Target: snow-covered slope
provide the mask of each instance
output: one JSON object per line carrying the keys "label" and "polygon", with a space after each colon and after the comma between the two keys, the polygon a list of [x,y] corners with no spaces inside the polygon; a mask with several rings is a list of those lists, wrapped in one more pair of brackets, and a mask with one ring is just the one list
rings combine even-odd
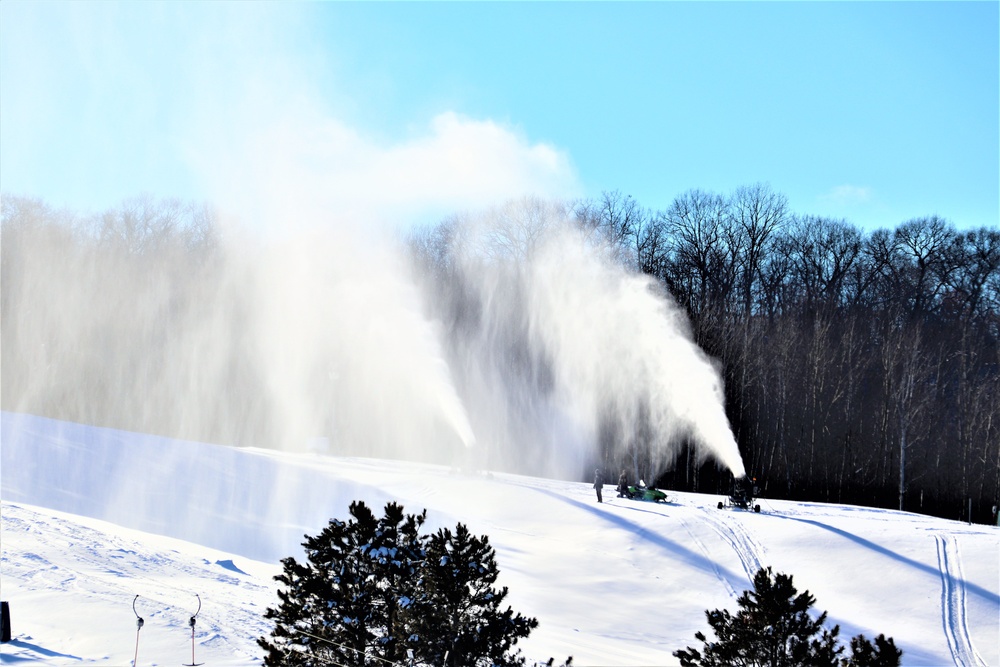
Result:
{"label": "snow-covered slope", "polygon": [[259,663],[255,638],[268,630],[262,610],[276,602],[274,577],[280,557],[299,554],[302,535],[317,532],[331,516],[346,517],[348,503],[360,498],[378,510],[392,499],[414,512],[427,507],[430,529],[465,522],[475,533],[490,535],[513,608],[539,619],[539,628],[520,645],[531,660],[574,656],[574,664],[676,664],[672,651],[695,643],[694,632],[706,629],[705,608],[730,607],[760,564],[794,575],[797,587],[810,590],[844,635],[885,633],[894,637],[907,665],[1000,665],[1000,530],[905,513],[856,507],[762,500],[762,514],[717,510],[717,496],[671,493],[668,505],[617,499],[608,486],[602,506],[596,503],[591,485],[500,474],[466,474],[436,466],[230,448],[153,437],[4,413],[0,422],[0,488],[2,492],[2,598],[10,602],[15,642],[0,645],[2,663],[130,665],[137,645],[133,598],[146,623],[139,632],[139,665],[176,665],[191,661],[190,619],[200,595],[204,605],[195,628],[195,658],[212,666]]}

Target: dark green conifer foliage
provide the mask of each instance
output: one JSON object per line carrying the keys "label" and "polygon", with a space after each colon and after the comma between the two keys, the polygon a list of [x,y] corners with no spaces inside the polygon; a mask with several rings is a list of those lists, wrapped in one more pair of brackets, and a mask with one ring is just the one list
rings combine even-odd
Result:
{"label": "dark green conifer foliage", "polygon": [[422,663],[434,665],[496,665],[523,664],[524,660],[511,652],[515,643],[528,635],[537,625],[537,620],[515,614],[509,606],[504,610],[502,605],[508,593],[508,588],[494,589],[498,573],[494,552],[486,536],[476,537],[460,522],[453,533],[447,527],[430,536],[420,582],[421,596],[417,604],[413,632],[421,638],[418,656]]}
{"label": "dark green conifer foliage", "polygon": [[701,651],[692,647],[674,652],[683,667],[898,667],[900,655],[892,640],[880,635],[873,646],[862,634],[851,640],[852,654],[849,658],[842,657],[844,649],[838,645],[839,625],[828,631],[823,626],[827,616],[825,611],[814,619],[808,612],[816,600],[808,591],[798,594],[789,575],[773,574],[771,568],[761,568],[754,577],[754,590],[745,591],[737,600],[739,611],[734,615],[727,610],[705,611],[716,638],[710,641],[701,631],[694,636],[704,644]]}
{"label": "dark green conifer foliage", "polygon": [[419,531],[426,514],[404,516],[402,507],[394,503],[387,504],[384,517],[378,520],[363,502],[354,502],[350,507],[351,520],[346,522],[333,518],[319,535],[307,538],[304,544],[308,564],[300,564],[293,558],[283,559],[284,572],[275,579],[286,587],[278,592],[280,607],[266,610],[265,617],[276,621],[270,641],[263,637],[257,641],[265,651],[265,665],[327,665],[332,663],[356,665],[369,664],[366,659],[378,658],[393,661],[403,661],[407,645],[404,629],[403,611],[412,597],[413,582],[423,556]]}
{"label": "dark green conifer foliage", "polygon": [[899,667],[902,651],[895,646],[892,638],[886,638],[882,633],[875,638],[874,644],[861,634],[851,639],[852,659],[846,664],[850,667]]}
{"label": "dark green conifer foliage", "polygon": [[525,660],[512,651],[514,644],[537,626],[537,621],[500,608],[508,590],[493,588],[498,573],[493,550],[486,537],[474,537],[459,523],[454,533],[446,529],[428,537],[419,533],[427,514],[405,515],[402,506],[390,502],[380,520],[360,500],[350,506],[351,521],[333,519],[320,534],[305,540],[306,565],[291,558],[283,559],[284,572],[275,579],[285,586],[278,593],[280,606],[266,610],[265,617],[276,622],[271,636],[258,639],[267,666],[384,665],[383,661],[411,665],[443,665],[446,650],[449,665],[522,665]]}

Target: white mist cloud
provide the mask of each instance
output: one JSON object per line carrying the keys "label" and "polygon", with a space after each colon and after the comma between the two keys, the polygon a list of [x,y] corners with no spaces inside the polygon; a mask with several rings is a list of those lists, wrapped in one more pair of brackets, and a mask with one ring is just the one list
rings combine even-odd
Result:
{"label": "white mist cloud", "polygon": [[[438,114],[420,136],[393,144],[382,144],[337,119],[299,108],[262,126],[250,120],[242,121],[248,131],[229,135],[225,144],[192,153],[192,159],[221,205],[254,222],[288,224],[290,220],[333,219],[365,225],[380,222],[405,223],[435,215],[440,218],[459,210],[484,207],[527,194],[566,198],[578,196],[580,189],[568,155],[546,143],[532,143],[514,128],[489,120],[470,119],[450,111]],[[198,142],[203,147],[212,142]]]}
{"label": "white mist cloud", "polygon": [[844,184],[832,188],[818,197],[820,202],[837,206],[852,206],[870,203],[874,198],[874,193],[872,187]]}
{"label": "white mist cloud", "polygon": [[456,208],[498,203],[516,196],[541,195],[568,197],[579,194],[576,177],[567,155],[550,144],[532,143],[513,128],[488,120],[469,119],[452,112],[446,112],[434,117],[428,135],[411,142],[374,153],[380,163],[369,178],[378,181],[380,176],[388,177],[393,189],[412,202],[426,204],[445,202]]}
{"label": "white mist cloud", "polygon": [[[335,50],[311,31],[305,7],[271,4],[245,15],[241,10],[211,12],[212,21],[200,28],[201,38],[187,40],[192,46],[182,69],[190,74],[190,101],[177,123],[182,129],[181,152],[212,202],[258,226],[283,226],[302,221],[368,226],[386,223],[434,222],[457,211],[488,206],[526,195],[560,198],[577,197],[583,192],[568,153],[551,144],[530,137],[518,126],[484,117],[472,118],[453,108],[442,108],[428,116],[412,116],[407,127],[381,127],[369,121],[356,93],[365,82],[351,81]],[[274,15],[282,17],[276,35]],[[419,106],[419,100],[401,100]]]}

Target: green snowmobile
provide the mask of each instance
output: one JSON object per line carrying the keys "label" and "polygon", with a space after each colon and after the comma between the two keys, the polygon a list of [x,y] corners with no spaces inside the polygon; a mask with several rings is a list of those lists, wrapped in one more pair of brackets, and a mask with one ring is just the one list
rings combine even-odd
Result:
{"label": "green snowmobile", "polygon": [[662,491],[651,487],[641,486],[628,486],[628,492],[627,497],[634,499],[653,502],[667,502],[667,495]]}

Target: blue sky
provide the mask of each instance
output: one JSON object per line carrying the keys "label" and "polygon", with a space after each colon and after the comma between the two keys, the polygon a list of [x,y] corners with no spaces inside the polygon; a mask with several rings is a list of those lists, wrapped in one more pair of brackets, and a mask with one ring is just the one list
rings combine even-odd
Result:
{"label": "blue sky", "polygon": [[74,3],[5,1],[0,4],[0,190],[86,211],[100,211],[140,193],[210,201],[240,216],[278,222],[290,216],[350,216],[367,220],[427,221],[527,194],[572,199],[617,189],[651,209],[665,209],[677,194],[694,187],[723,193],[760,180],[787,195],[794,212],[844,218],[867,229],[895,226],[909,218],[938,213],[962,228],[1000,224],[1000,4],[995,2],[681,3]]}

